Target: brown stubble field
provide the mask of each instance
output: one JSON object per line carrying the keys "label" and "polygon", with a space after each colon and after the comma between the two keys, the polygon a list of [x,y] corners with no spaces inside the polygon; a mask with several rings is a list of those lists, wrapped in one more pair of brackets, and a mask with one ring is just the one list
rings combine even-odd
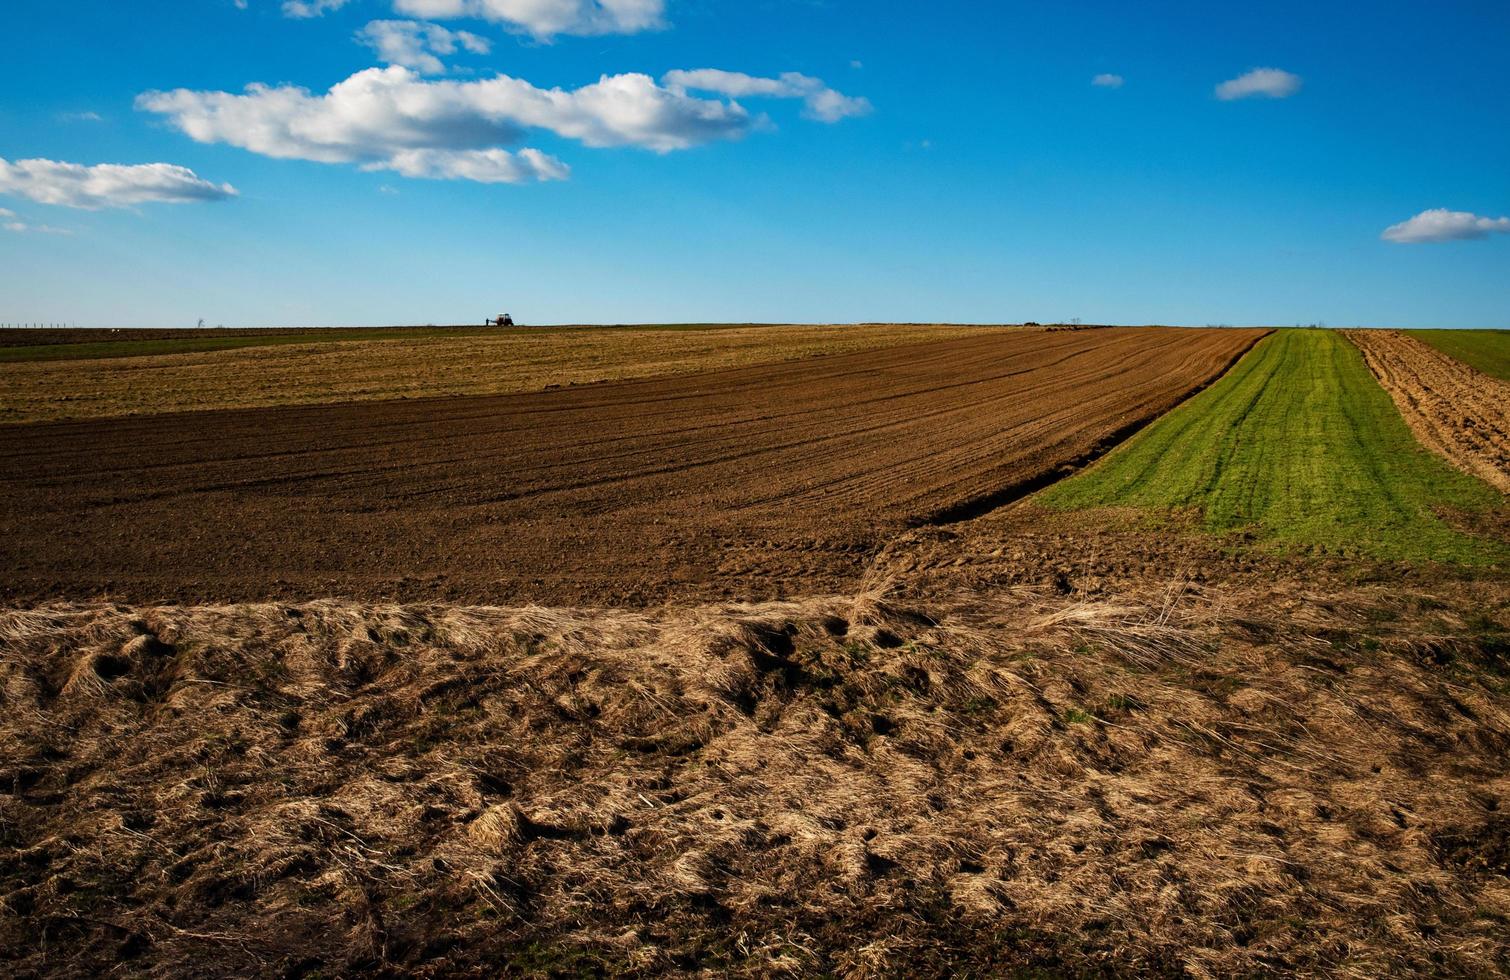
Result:
{"label": "brown stubble field", "polygon": [[1119,583],[1116,594],[1068,592],[1063,583],[970,591],[947,579],[946,541],[933,540],[930,591],[879,578],[850,596],[765,604],[587,611],[338,602],[196,606],[57,605],[0,615],[0,903],[0,960],[13,975],[353,975],[1004,975],[1498,975],[1510,966],[1510,824],[1501,805],[1509,798],[1510,700],[1479,618],[1503,593],[1477,585],[1364,584],[1271,561],[1224,576],[1220,552],[1192,553],[1174,576]]}
{"label": "brown stubble field", "polygon": [[1196,515],[1047,510],[1022,495],[1083,464],[1222,375],[1265,331],[1109,329],[1071,332],[973,331],[924,344],[530,393],[118,417],[0,427],[0,834],[0,972],[18,976],[389,975],[619,976],[1502,975],[1510,971],[1510,593],[1503,570],[1293,554],[1199,533]]}

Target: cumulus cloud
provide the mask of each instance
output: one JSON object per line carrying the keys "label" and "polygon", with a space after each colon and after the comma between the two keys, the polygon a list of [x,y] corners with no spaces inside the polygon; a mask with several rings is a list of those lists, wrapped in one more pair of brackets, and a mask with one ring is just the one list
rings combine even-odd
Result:
{"label": "cumulus cloud", "polygon": [[1466,212],[1439,208],[1424,211],[1405,221],[1387,228],[1381,236],[1384,240],[1401,244],[1432,243],[1460,240],[1483,239],[1495,233],[1510,233],[1510,217],[1489,218]]}
{"label": "cumulus cloud", "polygon": [[0,157],[0,194],[19,195],[41,203],[90,210],[126,207],[152,202],[181,203],[222,200],[236,195],[237,191],[229,184],[217,184],[201,179],[189,168],[162,163],[135,165],[101,164],[92,166],[42,159],[19,160],[12,163]]}
{"label": "cumulus cloud", "polygon": [[469,81],[426,79],[410,68],[391,66],[358,72],[319,95],[295,86],[249,85],[243,93],[186,90],[145,93],[136,100],[139,109],[162,115],[189,137],[204,143],[228,143],[269,157],[343,163],[432,177],[447,176],[469,179],[561,179],[568,171],[561,162],[529,150],[506,155],[499,148],[519,143],[528,131],[540,129],[591,147],[638,147],[662,153],[744,136],[765,121],[735,101],[694,97],[688,87],[727,94],[803,98],[811,116],[828,122],[869,110],[869,103],[828,90],[817,80],[798,75],[769,79],[713,71],[671,73],[664,84],[637,73],[601,77],[597,82],[574,89],[543,89],[508,75]]}
{"label": "cumulus cloud", "polygon": [[1110,73],[1103,73],[1095,76],[1092,80],[1091,84],[1096,87],[1113,88],[1119,88],[1124,85],[1125,79],[1121,75]]}
{"label": "cumulus cloud", "polygon": [[664,23],[665,0],[394,0],[394,10],[405,15],[430,20],[473,18],[499,23],[542,39],[564,34],[573,35],[629,34],[660,28]]}
{"label": "cumulus cloud", "polygon": [[1283,70],[1272,68],[1256,68],[1238,77],[1219,84],[1215,90],[1216,98],[1227,101],[1252,97],[1285,98],[1293,95],[1301,89],[1302,77]]}
{"label": "cumulus cloud", "polygon": [[808,117],[831,123],[850,117],[864,115],[873,110],[867,99],[847,96],[826,86],[822,80],[794,72],[784,73],[774,79],[715,69],[691,70],[673,70],[664,75],[662,81],[670,90],[683,93],[690,90],[718,93],[733,98],[754,97],[792,98],[804,100]]}
{"label": "cumulus cloud", "polygon": [[378,162],[406,149],[482,150],[518,142],[528,129],[542,129],[593,147],[634,146],[665,152],[744,134],[753,126],[750,114],[737,104],[698,99],[662,87],[642,73],[604,76],[597,82],[573,90],[537,88],[526,81],[504,75],[478,81],[426,80],[407,67],[369,68],[338,83],[322,96],[292,86],[249,85],[243,94],[182,90],[146,93],[136,101],[140,108],[163,115],[189,136],[204,143],[229,143],[267,156],[331,162]]}
{"label": "cumulus cloud", "polygon": [[[285,16],[298,19],[305,19],[319,17],[328,12],[340,9],[347,4],[350,0],[286,0],[282,5],[282,10]],[[238,3],[238,5],[244,8],[244,4]]]}
{"label": "cumulus cloud", "polygon": [[[740,97],[801,98],[810,117],[829,122],[870,111],[870,103],[827,88],[820,80],[793,73],[771,79],[709,69],[669,73],[661,83],[638,72],[601,77],[597,82],[574,89],[543,89],[508,75],[469,81],[425,79],[413,69],[397,65],[360,71],[319,95],[295,86],[250,85],[241,93],[186,90],[145,93],[136,100],[139,109],[162,115],[189,137],[204,143],[228,143],[269,157],[358,164],[368,169],[390,169],[406,175],[504,182],[565,179],[569,169],[560,161],[533,150],[504,151],[537,128],[591,147],[637,147],[663,153],[743,136],[766,122],[733,99]],[[689,89],[725,95],[727,99],[695,97]]]}
{"label": "cumulus cloud", "polygon": [[488,54],[491,46],[486,39],[467,31],[452,31],[439,25],[413,21],[377,20],[369,23],[355,35],[358,42],[371,47],[385,63],[411,68],[424,74],[442,74],[447,70],[438,56],[450,56],[460,49],[479,54]]}

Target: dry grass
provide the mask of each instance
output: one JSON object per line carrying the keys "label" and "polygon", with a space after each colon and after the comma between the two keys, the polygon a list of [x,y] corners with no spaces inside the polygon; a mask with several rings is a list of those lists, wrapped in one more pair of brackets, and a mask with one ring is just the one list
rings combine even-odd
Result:
{"label": "dry grass", "polygon": [[158,413],[456,395],[480,395],[538,391],[549,387],[714,370],[966,336],[990,328],[914,325],[867,325],[859,326],[771,326],[687,331],[627,328],[293,345],[153,356],[0,364],[0,424]]}
{"label": "dry grass", "polygon": [[1013,588],[911,609],[882,587],[856,598],[646,612],[309,604],[186,608],[54,606],[0,616],[0,963],[11,973],[96,974],[120,961],[130,974],[339,974],[380,969],[440,973],[998,974],[1016,969],[1221,976],[1285,971],[1343,976],[1421,973],[1487,975],[1510,970],[1509,690],[1500,591],[1470,585],[1458,600],[1376,588],[1210,592],[1177,584],[1093,601]]}

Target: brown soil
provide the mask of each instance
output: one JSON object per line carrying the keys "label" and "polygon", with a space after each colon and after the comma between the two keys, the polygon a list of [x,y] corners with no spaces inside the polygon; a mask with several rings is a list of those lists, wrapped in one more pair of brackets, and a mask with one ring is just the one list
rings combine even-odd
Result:
{"label": "brown soil", "polygon": [[277,337],[302,334],[321,333],[335,340],[354,332],[390,331],[395,334],[416,329],[435,330],[478,330],[473,326],[428,326],[421,328],[400,326],[380,327],[332,327],[316,328],[298,327],[218,328],[18,328],[0,329],[0,347],[45,346],[91,343],[258,337]]}
{"label": "brown soil", "polygon": [[[1079,537],[1046,527],[1031,556],[983,555],[973,528],[914,531],[921,572],[849,598],[637,612],[308,603],[185,608],[70,605],[0,613],[0,974],[77,976],[538,975],[1153,975],[1492,976],[1510,972],[1510,652],[1503,581],[1367,585],[1313,566],[1237,566],[1194,538],[1161,560],[1204,569],[1206,587],[1171,571],[1085,592],[1054,569],[1117,566],[1116,532]],[[1049,585],[973,588],[963,583],[1030,579],[1046,572]]]}
{"label": "brown soil", "polygon": [[1482,374],[1410,336],[1391,330],[1348,330],[1346,334],[1361,351],[1371,370],[1390,394],[1419,440],[1463,471],[1485,480],[1503,492],[1510,493],[1510,383]]}
{"label": "brown soil", "polygon": [[637,327],[402,330],[323,330],[300,333],[297,343],[192,352],[152,352],[153,344],[121,345],[121,354],[83,359],[0,363],[0,423],[17,424],[74,419],[463,395],[515,394],[603,381],[640,379],[766,364],[922,342],[954,339],[1023,328],[877,324],[869,325],[792,325],[677,328]]}
{"label": "brown soil", "polygon": [[1089,458],[1215,378],[1264,333],[1252,330],[1109,329],[1093,331],[991,333],[974,338],[687,376],[502,397],[441,399],[176,415],[0,428],[0,591],[16,600],[111,595],[139,601],[254,600],[276,596],[605,604],[822,593],[850,589],[887,537],[908,524],[972,516],[1039,484],[1070,463]]}

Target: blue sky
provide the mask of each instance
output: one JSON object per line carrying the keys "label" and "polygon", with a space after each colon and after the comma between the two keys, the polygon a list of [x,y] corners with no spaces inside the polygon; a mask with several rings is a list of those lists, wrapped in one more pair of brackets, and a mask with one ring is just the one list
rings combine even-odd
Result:
{"label": "blue sky", "polygon": [[188,0],[8,0],[5,80],[0,85],[0,322],[63,321],[92,325],[467,323],[506,309],[523,322],[792,321],[1160,322],[1510,327],[1510,144],[1510,8],[1503,3],[1212,3],[611,0]]}

